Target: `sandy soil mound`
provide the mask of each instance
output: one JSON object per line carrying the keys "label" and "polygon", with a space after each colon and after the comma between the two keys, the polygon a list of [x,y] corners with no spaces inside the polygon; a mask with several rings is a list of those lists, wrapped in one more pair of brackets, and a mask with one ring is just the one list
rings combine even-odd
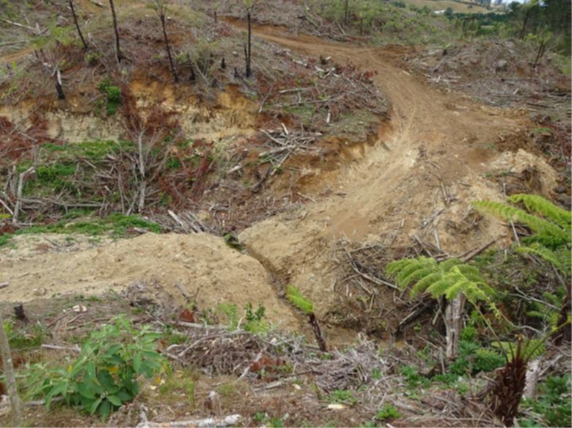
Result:
{"label": "sandy soil mound", "polygon": [[50,296],[60,294],[74,294],[97,295],[111,289],[121,291],[135,282],[158,283],[182,305],[186,302],[177,285],[184,287],[191,296],[198,292],[197,302],[200,309],[215,308],[221,303],[235,303],[240,309],[250,302],[254,305],[261,304],[265,306],[268,318],[272,321],[279,321],[284,326],[294,326],[296,321],[288,305],[279,299],[268,274],[259,262],[228,247],[222,239],[209,235],[163,235],[147,234],[136,238],[110,243],[93,248],[80,247],[76,252],[46,250],[33,252],[5,249],[0,252],[0,269],[2,280],[10,283],[10,287],[0,290],[0,299],[10,301],[26,301],[42,296]]}

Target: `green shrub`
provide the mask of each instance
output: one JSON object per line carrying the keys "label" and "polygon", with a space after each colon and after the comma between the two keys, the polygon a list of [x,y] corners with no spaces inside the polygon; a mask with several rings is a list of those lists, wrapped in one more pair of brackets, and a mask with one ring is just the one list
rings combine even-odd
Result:
{"label": "green shrub", "polygon": [[121,94],[121,89],[118,87],[113,85],[110,79],[106,78],[105,80],[100,83],[99,88],[102,93],[106,95],[107,101],[106,109],[109,116],[114,115],[117,111],[121,102],[122,95]]}
{"label": "green shrub", "polygon": [[67,405],[79,407],[91,414],[97,413],[105,420],[116,410],[125,403],[132,401],[138,395],[140,388],[139,381],[141,377],[150,378],[161,370],[165,362],[163,358],[156,350],[159,334],[151,332],[147,326],[137,330],[126,318],[117,317],[112,324],[103,326],[99,331],[95,332],[84,342],[78,357],[64,366],[49,367],[43,364],[36,364],[28,367],[26,377],[27,393],[29,397],[44,399],[48,410],[55,399],[60,399]]}
{"label": "green shrub", "polygon": [[375,417],[377,420],[382,421],[389,421],[400,418],[402,416],[397,410],[394,406],[389,403],[387,403],[384,408],[378,411]]}
{"label": "green shrub", "polygon": [[495,350],[487,348],[483,348],[480,344],[463,340],[460,344],[459,352],[459,356],[449,367],[449,372],[454,375],[458,376],[469,375],[473,375],[482,372],[490,372],[504,365],[506,361],[505,357]]}
{"label": "green shrub", "polygon": [[530,408],[533,417],[519,420],[520,426],[525,427],[547,426],[562,427],[572,426],[571,397],[571,378],[569,374],[564,376],[549,376],[544,383],[540,384],[538,390],[539,393],[536,399],[525,402],[525,405]]}
{"label": "green shrub", "polygon": [[328,399],[329,403],[335,403],[351,405],[351,406],[356,405],[358,401],[351,391],[338,389],[329,394]]}

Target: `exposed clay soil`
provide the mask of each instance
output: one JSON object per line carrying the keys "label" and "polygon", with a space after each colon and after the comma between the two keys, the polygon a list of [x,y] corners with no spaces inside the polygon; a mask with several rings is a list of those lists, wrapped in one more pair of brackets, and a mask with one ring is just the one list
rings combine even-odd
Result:
{"label": "exposed clay soil", "polygon": [[[506,188],[494,178],[507,173],[515,175],[534,170],[537,192],[549,196],[556,183],[556,173],[546,162],[529,152],[526,131],[533,124],[524,112],[483,106],[458,93],[442,93],[405,71],[399,62],[404,50],[396,48],[362,48],[328,44],[311,37],[286,38],[277,28],[261,28],[255,30],[260,37],[296,52],[315,57],[327,54],[339,63],[351,62],[375,73],[374,82],[392,100],[391,125],[369,144],[346,148],[353,162],[342,167],[336,176],[318,174],[306,180],[308,188],[316,187],[316,193],[305,199],[305,206],[295,205],[284,213],[249,227],[239,235],[248,250],[246,256],[227,247],[222,239],[207,235],[146,235],[135,239],[105,244],[68,253],[55,252],[48,248],[43,254],[18,255],[18,251],[3,250],[0,257],[5,277],[11,284],[10,288],[2,291],[4,298],[12,301],[31,299],[40,294],[77,293],[96,294],[111,288],[123,289],[137,281],[159,284],[183,302],[176,285],[183,285],[191,294],[197,290],[200,307],[214,307],[221,302],[234,302],[243,307],[247,302],[263,303],[270,319],[288,326],[296,322],[291,310],[280,298],[282,285],[297,285],[315,301],[319,316],[334,323],[344,308],[344,296],[336,288],[335,243],[341,239],[367,244],[373,242],[392,247],[409,246],[413,238],[437,244],[449,255],[460,255],[505,234],[507,229],[499,222],[480,218],[469,205],[472,200],[502,200]],[[282,190],[276,188],[266,197],[275,198]],[[326,186],[320,186],[320,180],[326,180]]]}
{"label": "exposed clay soil", "polygon": [[532,123],[522,112],[496,109],[476,104],[460,94],[443,94],[422,83],[399,66],[399,50],[379,48],[360,48],[328,45],[310,37],[284,38],[273,29],[259,29],[262,37],[308,54],[327,53],[339,61],[350,61],[362,67],[376,71],[375,82],[392,99],[392,131],[381,143],[371,148],[362,161],[348,169],[331,195],[298,211],[267,220],[246,230],[240,235],[250,252],[316,300],[322,316],[343,310],[339,295],[331,292],[335,287],[331,247],[340,237],[355,241],[381,241],[394,246],[409,245],[414,235],[433,243],[437,237],[443,250],[452,255],[462,254],[503,234],[506,229],[498,222],[482,219],[474,213],[470,205],[473,200],[502,200],[503,187],[488,177],[503,171],[520,172],[530,167],[540,171],[541,192],[548,195],[556,183],[556,175],[547,163],[522,149],[506,144],[512,135],[521,135]]}
{"label": "exposed clay soil", "polygon": [[41,246],[40,250],[23,255],[19,251],[3,250],[0,254],[0,261],[4,281],[10,282],[10,287],[2,291],[3,301],[27,301],[35,298],[71,294],[94,295],[110,290],[121,292],[134,283],[150,284],[157,283],[173,297],[173,301],[182,305],[186,303],[185,297],[177,287],[181,287],[191,296],[196,296],[196,302],[200,309],[215,308],[222,303],[232,302],[243,308],[248,302],[266,306],[269,319],[282,325],[286,328],[295,326],[296,322],[291,310],[278,296],[271,283],[271,278],[259,262],[227,246],[223,239],[204,234],[186,236],[174,234],[162,235],[147,234],[140,237],[69,251]]}

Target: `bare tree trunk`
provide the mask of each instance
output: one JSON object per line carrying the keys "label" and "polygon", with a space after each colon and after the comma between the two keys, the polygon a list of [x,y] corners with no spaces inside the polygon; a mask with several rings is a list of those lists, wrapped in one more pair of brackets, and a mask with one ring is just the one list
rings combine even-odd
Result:
{"label": "bare tree trunk", "polygon": [[536,395],[536,391],[542,367],[543,358],[542,357],[534,360],[529,363],[527,368],[525,385],[524,389],[523,396],[528,399],[533,399]]}
{"label": "bare tree trunk", "polygon": [[245,53],[246,57],[246,77],[250,79],[252,71],[251,68],[251,59],[252,37],[251,15],[251,11],[249,9],[247,12],[248,33],[247,40],[247,44]]}
{"label": "bare tree trunk", "polygon": [[570,327],[568,323],[568,318],[571,311],[572,301],[572,287],[569,282],[567,285],[567,292],[564,298],[563,304],[559,314],[555,331],[554,331],[552,340],[555,345],[560,345],[564,342],[570,342],[572,338],[572,333]]}
{"label": "bare tree trunk", "polygon": [[171,69],[175,83],[179,83],[179,79],[176,70],[172,55],[169,41],[166,29],[166,18],[164,13],[161,13],[160,16],[163,32],[164,40]]}
{"label": "bare tree trunk", "polygon": [[146,190],[146,161],[145,157],[143,141],[144,135],[144,131],[140,133],[138,140],[139,163],[138,167],[140,176],[139,192],[138,211],[140,213],[142,212],[145,206]]}
{"label": "bare tree trunk", "polygon": [[320,327],[317,319],[314,313],[310,313],[312,314],[309,314],[309,323],[312,327],[315,336],[319,347],[320,351],[325,352],[327,352],[327,346]]}
{"label": "bare tree trunk", "polygon": [[539,49],[534,63],[533,68],[536,69],[540,61],[544,55],[546,51],[547,43],[545,40],[542,40],[539,46]]}
{"label": "bare tree trunk", "polygon": [[61,100],[65,100],[65,94],[63,90],[61,75],[59,68],[55,70],[56,84],[56,90],[58,95],[58,99]]}
{"label": "bare tree trunk", "polygon": [[69,0],[69,3],[73,18],[74,22],[80,38],[83,44],[85,50],[89,49],[88,48],[88,45],[81,31],[78,20],[75,10],[73,0]]}
{"label": "bare tree trunk", "polygon": [[526,29],[527,25],[532,9],[530,8],[528,8],[525,15],[523,22],[523,25],[520,34],[520,39],[524,39],[524,38],[526,34]]}
{"label": "bare tree trunk", "polygon": [[22,427],[22,417],[19,396],[18,397],[17,385],[15,376],[11,351],[4,327],[3,317],[0,312],[0,349],[3,361],[5,378],[6,378],[7,388],[11,404],[12,421],[14,427]]}
{"label": "bare tree trunk", "polygon": [[122,56],[120,48],[120,40],[117,22],[116,11],[115,12],[114,0],[109,0],[111,10],[112,14],[114,30],[115,37],[115,41],[116,55],[118,63],[121,62]]}
{"label": "bare tree trunk", "polygon": [[454,299],[451,300],[447,306],[445,313],[446,337],[447,348],[446,349],[446,355],[447,359],[451,360],[455,359],[458,355],[462,325],[462,319],[466,298],[462,293]]}
{"label": "bare tree trunk", "polygon": [[34,167],[30,167],[30,168],[23,172],[19,174],[17,186],[16,191],[16,200],[13,212],[12,221],[13,224],[17,224],[22,204],[23,188],[26,178],[30,174],[34,172]]}
{"label": "bare tree trunk", "polygon": [[344,9],[344,19],[343,23],[345,27],[346,26],[348,25],[349,17],[349,0],[345,0]]}

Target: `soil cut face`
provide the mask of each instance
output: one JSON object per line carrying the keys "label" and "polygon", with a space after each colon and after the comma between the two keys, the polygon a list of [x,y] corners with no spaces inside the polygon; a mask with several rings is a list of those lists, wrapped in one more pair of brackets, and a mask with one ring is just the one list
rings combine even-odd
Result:
{"label": "soil cut face", "polygon": [[332,247],[334,242],[343,239],[360,242],[382,242],[390,246],[409,246],[413,238],[436,244],[450,255],[459,255],[494,239],[506,231],[500,223],[483,219],[475,213],[469,202],[477,200],[503,200],[503,187],[489,178],[500,172],[520,172],[530,167],[540,172],[542,187],[539,192],[548,194],[555,185],[555,173],[547,163],[508,143],[510,136],[521,135],[524,143],[524,130],[532,124],[521,112],[496,109],[476,104],[461,94],[444,94],[422,83],[397,65],[401,53],[391,48],[358,48],[327,44],[308,36],[293,39],[284,37],[277,28],[257,28],[258,34],[267,39],[307,54],[330,55],[338,62],[350,61],[360,67],[377,72],[374,81],[390,98],[393,106],[392,119],[393,131],[370,151],[360,163],[349,168],[329,197],[307,206],[298,212],[275,217],[245,230],[240,236],[250,251],[285,279],[310,295],[320,309],[320,316],[324,317],[343,310],[340,296],[332,292],[336,284]]}
{"label": "soil cut face", "polygon": [[[46,250],[46,242],[36,244],[37,251],[29,251],[22,257],[20,248],[14,252],[6,248],[0,252],[3,279],[11,285],[1,293],[4,301],[28,301],[36,298],[70,294],[99,295],[109,290],[120,292],[136,282],[146,285],[157,284],[177,303],[184,305],[187,300],[179,288],[183,288],[190,297],[195,298],[197,306],[202,309],[216,308],[219,304],[232,302],[242,309],[248,303],[263,305],[267,310],[269,320],[278,323],[286,328],[296,327],[296,321],[289,307],[279,299],[271,283],[271,279],[261,264],[254,259],[228,247],[222,239],[207,234],[187,235],[163,235],[147,234],[142,236],[90,248],[83,245],[78,246],[77,251]],[[20,237],[30,240],[34,237]]]}

